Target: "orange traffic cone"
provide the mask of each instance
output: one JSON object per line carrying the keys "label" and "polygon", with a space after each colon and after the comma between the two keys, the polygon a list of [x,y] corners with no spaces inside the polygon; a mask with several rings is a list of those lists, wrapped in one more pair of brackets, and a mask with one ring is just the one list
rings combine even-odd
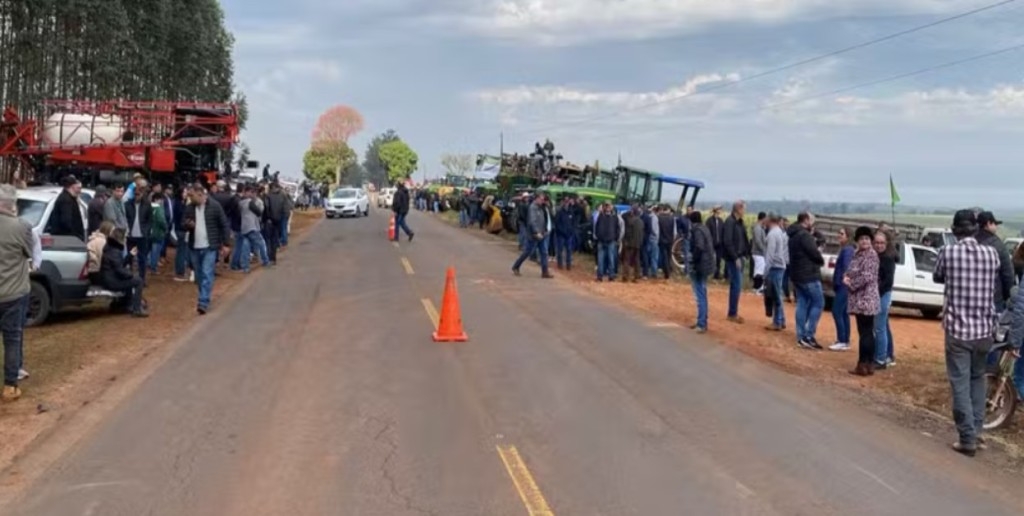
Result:
{"label": "orange traffic cone", "polygon": [[393,215],[391,216],[388,231],[388,237],[389,241],[395,240],[396,234],[396,229],[395,216]]}
{"label": "orange traffic cone", "polygon": [[433,341],[438,342],[464,342],[469,339],[462,327],[461,313],[457,290],[454,267],[449,267],[447,271],[446,283],[442,301],[442,308],[437,331],[433,333]]}

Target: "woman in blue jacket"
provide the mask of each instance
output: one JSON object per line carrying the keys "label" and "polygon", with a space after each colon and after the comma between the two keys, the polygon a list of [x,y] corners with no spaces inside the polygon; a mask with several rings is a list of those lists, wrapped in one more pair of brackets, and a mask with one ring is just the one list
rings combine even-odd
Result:
{"label": "woman in blue jacket", "polygon": [[832,306],[832,314],[836,325],[837,341],[829,349],[833,351],[846,351],[850,349],[850,336],[851,332],[850,319],[848,312],[848,300],[849,292],[848,288],[843,282],[843,278],[848,270],[854,254],[854,250],[849,241],[849,231],[845,228],[840,228],[838,235],[840,250],[836,260],[832,282],[835,294]]}

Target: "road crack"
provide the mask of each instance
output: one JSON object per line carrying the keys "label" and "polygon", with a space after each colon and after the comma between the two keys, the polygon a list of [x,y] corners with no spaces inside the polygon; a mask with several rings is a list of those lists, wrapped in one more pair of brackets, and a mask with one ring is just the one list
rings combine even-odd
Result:
{"label": "road crack", "polygon": [[381,428],[374,437],[374,442],[384,445],[387,450],[385,457],[381,464],[380,471],[381,477],[387,486],[391,500],[406,509],[405,510],[429,516],[438,516],[438,513],[430,509],[417,505],[411,496],[402,492],[392,470],[394,461],[399,451],[395,436],[395,425],[393,420],[384,420],[370,415],[369,420],[378,424]]}

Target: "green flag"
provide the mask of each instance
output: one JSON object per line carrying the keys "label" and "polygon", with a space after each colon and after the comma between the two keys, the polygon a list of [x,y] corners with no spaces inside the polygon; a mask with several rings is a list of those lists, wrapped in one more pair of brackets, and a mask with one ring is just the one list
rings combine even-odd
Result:
{"label": "green flag", "polygon": [[891,202],[892,206],[894,206],[901,201],[900,197],[895,186],[892,176],[890,174],[890,180]]}

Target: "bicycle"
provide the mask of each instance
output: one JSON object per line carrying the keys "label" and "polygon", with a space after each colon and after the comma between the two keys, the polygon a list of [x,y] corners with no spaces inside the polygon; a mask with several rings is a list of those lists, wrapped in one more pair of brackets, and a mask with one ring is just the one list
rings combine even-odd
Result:
{"label": "bicycle", "polygon": [[983,425],[984,430],[988,431],[1001,428],[1011,421],[1020,399],[1012,380],[1014,368],[1017,360],[1008,339],[1010,314],[1005,312],[1000,318],[995,331],[995,344],[991,352],[998,355],[998,360],[990,366],[986,374],[987,389],[985,418]]}

